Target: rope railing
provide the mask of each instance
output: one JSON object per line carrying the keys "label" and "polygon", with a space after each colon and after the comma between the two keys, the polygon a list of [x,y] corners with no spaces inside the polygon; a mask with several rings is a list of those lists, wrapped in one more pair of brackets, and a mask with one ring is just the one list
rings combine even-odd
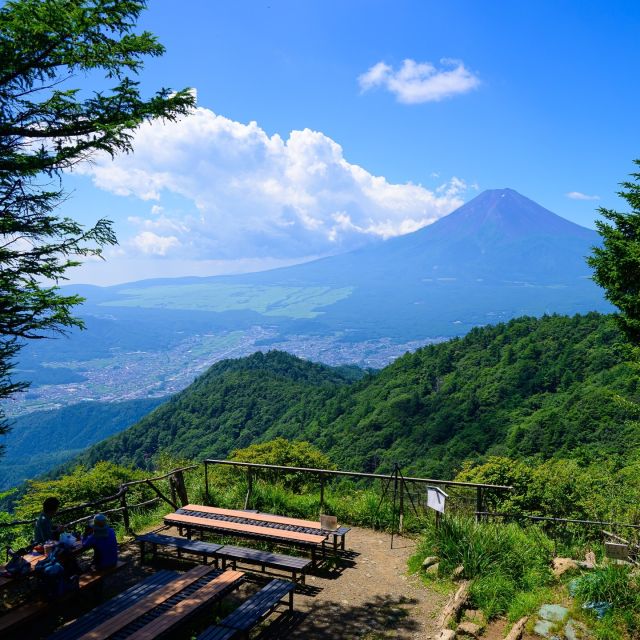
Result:
{"label": "rope railing", "polygon": [[[225,465],[276,470],[287,472],[300,472],[317,475],[349,476],[359,478],[382,479],[393,479],[393,474],[382,474],[326,469],[319,468],[297,467],[278,465],[214,459],[204,459],[205,468],[208,464],[217,465]],[[513,491],[513,486],[498,485],[424,478],[405,476],[405,481],[446,486],[455,486],[471,488],[481,488]]]}
{"label": "rope railing", "polygon": [[[64,508],[57,512],[58,516],[75,511],[91,507],[97,507],[120,498],[127,491],[122,485],[116,494],[95,500]],[[8,527],[32,524],[36,523],[37,517],[21,520],[17,520],[9,522],[0,522],[0,527]]]}
{"label": "rope railing", "polygon": [[[124,509],[132,509],[139,508],[151,505],[160,501],[160,497],[156,497],[133,505],[127,505],[127,507],[119,507],[103,511],[102,513],[106,515],[110,514],[124,511]],[[95,516],[89,515],[64,524],[65,527],[69,527],[92,519]]]}

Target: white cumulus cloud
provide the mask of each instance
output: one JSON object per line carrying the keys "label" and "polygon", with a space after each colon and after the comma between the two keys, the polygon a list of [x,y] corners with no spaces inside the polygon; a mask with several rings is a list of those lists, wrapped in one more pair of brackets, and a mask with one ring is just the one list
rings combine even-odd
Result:
{"label": "white cumulus cloud", "polygon": [[601,196],[595,195],[588,195],[577,191],[573,191],[565,194],[568,198],[576,200],[589,201],[599,200]]}
{"label": "white cumulus cloud", "polygon": [[253,258],[295,259],[349,250],[376,238],[388,238],[426,226],[463,204],[464,181],[454,178],[434,192],[414,183],[395,184],[345,160],[342,147],[321,132],[309,130],[291,131],[287,138],[268,134],[255,122],[242,124],[200,107],[178,122],[156,122],[145,124],[134,133],[133,154],[98,158],[76,169],[91,178],[97,187],[122,196],[133,196],[152,203],[149,215],[127,218],[134,237],[121,243],[140,254],[206,260]]}
{"label": "white cumulus cloud", "polygon": [[470,91],[478,87],[480,83],[478,76],[466,68],[461,60],[440,59],[440,68],[429,62],[417,62],[411,59],[405,59],[401,67],[397,70],[383,62],[376,63],[357,79],[362,92],[377,88],[384,88],[396,96],[399,102],[407,104],[413,104],[437,101]]}
{"label": "white cumulus cloud", "polygon": [[162,236],[150,231],[144,231],[133,237],[132,244],[138,248],[143,254],[164,256],[171,248],[176,247],[180,244],[178,239],[174,236]]}

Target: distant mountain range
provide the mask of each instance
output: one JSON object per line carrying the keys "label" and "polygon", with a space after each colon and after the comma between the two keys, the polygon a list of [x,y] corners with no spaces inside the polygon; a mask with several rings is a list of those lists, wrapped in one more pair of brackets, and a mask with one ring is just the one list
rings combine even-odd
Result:
{"label": "distant mountain range", "polygon": [[235,276],[150,280],[105,288],[82,288],[89,301],[107,307],[202,310],[218,313],[256,313],[276,321],[297,320],[300,329],[313,332],[342,331],[355,332],[360,338],[389,337],[399,340],[458,335],[475,326],[526,314],[567,313],[610,310],[599,289],[591,280],[585,258],[599,242],[599,234],[556,215],[512,189],[487,190],[451,214],[415,232],[351,252],[285,268]]}
{"label": "distant mountain range", "polygon": [[362,366],[381,367],[406,351],[430,342],[464,334],[472,328],[524,315],[567,314],[612,310],[592,280],[585,259],[600,236],[549,211],[510,189],[485,191],[453,213],[416,232],[372,244],[357,251],[266,272],[230,276],[150,280],[109,287],[82,286],[70,288],[88,299],[81,310],[89,329],[64,340],[41,341],[25,350],[20,361],[21,375],[39,384],[24,399],[39,409],[87,399],[107,400],[166,395],[181,389],[213,363],[224,358],[247,355],[261,348],[276,348],[329,364],[357,363]]}

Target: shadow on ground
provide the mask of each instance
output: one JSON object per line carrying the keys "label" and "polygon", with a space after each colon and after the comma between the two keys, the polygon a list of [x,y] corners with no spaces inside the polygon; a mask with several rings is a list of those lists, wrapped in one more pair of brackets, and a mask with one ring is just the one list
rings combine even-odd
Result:
{"label": "shadow on ground", "polygon": [[[405,598],[390,594],[376,596],[359,606],[351,606],[344,602],[327,601],[314,604],[309,612],[288,611],[266,628],[260,636],[261,639],[270,640],[286,638],[303,638],[307,640],[349,640],[353,638],[370,638],[371,640],[392,637],[399,640],[411,638],[420,630],[418,623],[411,618],[409,608],[418,602],[413,599]],[[309,619],[313,619],[312,625]]]}

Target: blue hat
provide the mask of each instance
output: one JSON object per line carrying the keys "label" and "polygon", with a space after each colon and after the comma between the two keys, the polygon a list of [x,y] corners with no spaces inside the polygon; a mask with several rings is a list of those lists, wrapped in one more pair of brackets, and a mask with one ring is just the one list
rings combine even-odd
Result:
{"label": "blue hat", "polygon": [[105,515],[100,513],[95,515],[92,521],[91,525],[93,528],[93,535],[96,537],[106,537],[108,534],[108,521]]}

